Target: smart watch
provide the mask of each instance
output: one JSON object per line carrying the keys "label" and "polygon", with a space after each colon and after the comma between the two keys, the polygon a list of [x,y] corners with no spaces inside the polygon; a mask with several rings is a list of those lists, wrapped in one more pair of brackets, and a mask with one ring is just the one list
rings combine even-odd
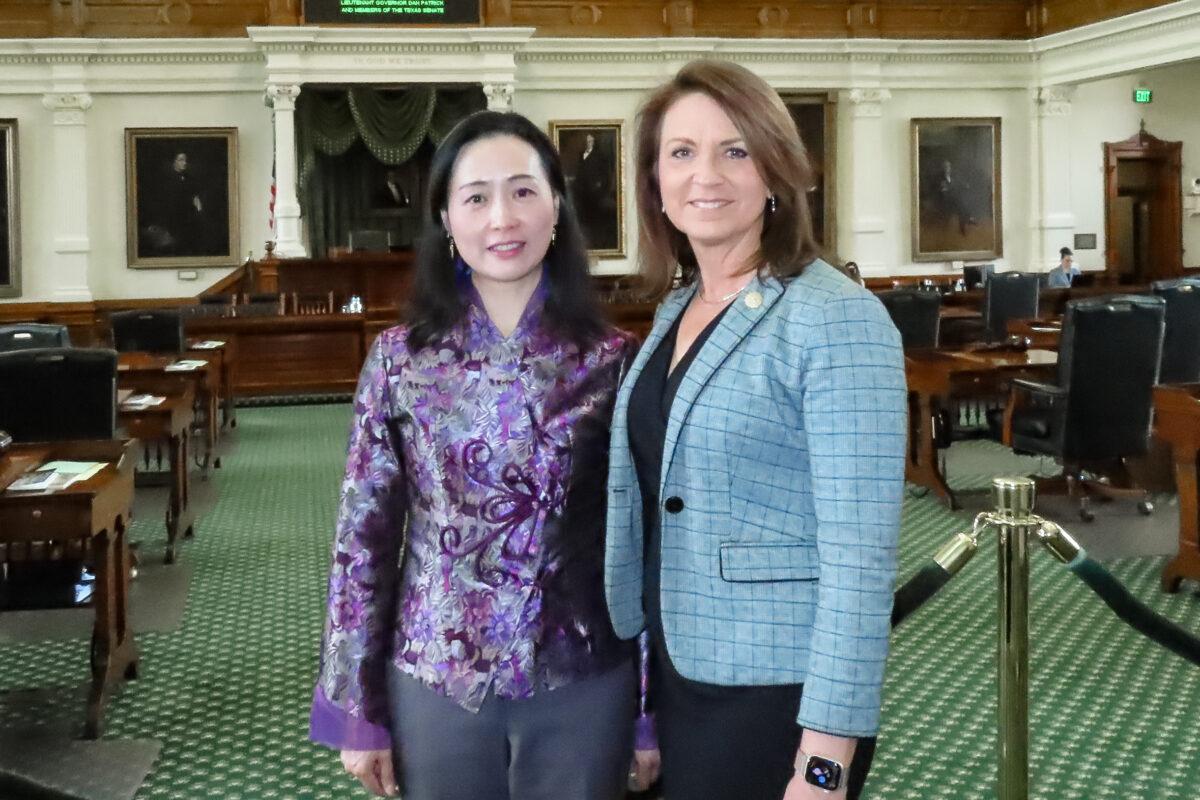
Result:
{"label": "smart watch", "polygon": [[834,760],[814,755],[806,755],[803,761],[803,778],[809,784],[830,792],[840,789],[844,770],[843,765]]}

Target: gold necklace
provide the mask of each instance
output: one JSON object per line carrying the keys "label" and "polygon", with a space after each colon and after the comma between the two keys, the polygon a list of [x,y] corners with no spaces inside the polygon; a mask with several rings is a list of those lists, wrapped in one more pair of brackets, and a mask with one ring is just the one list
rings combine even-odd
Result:
{"label": "gold necklace", "polygon": [[749,284],[749,280],[748,282],[737,290],[725,296],[715,300],[711,300],[704,297],[703,287],[702,283],[697,294],[702,302],[713,304],[719,304],[728,302],[743,292]]}

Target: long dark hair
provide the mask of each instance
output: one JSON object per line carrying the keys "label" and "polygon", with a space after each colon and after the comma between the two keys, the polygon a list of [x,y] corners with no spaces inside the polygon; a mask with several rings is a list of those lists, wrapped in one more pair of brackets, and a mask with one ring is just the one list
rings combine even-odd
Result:
{"label": "long dark hair", "polygon": [[543,261],[548,289],[542,321],[551,332],[574,342],[582,349],[602,335],[606,328],[589,271],[585,241],[566,187],[566,182],[558,154],[547,135],[521,114],[481,111],[462,120],[439,145],[431,161],[423,231],[417,248],[413,293],[405,319],[411,328],[408,340],[414,350],[439,341],[463,316],[464,308],[459,291],[456,266],[449,253],[447,234],[441,215],[447,209],[450,177],[463,149],[478,140],[499,136],[513,136],[525,142],[537,153],[552,190],[559,199],[556,235]]}

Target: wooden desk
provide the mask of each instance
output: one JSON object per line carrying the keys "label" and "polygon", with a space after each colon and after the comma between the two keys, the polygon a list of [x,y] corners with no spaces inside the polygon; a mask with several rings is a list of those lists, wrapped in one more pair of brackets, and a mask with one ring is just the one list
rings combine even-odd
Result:
{"label": "wooden desk", "polygon": [[982,320],[982,312],[976,308],[964,306],[946,305],[942,305],[939,310],[939,315],[942,320]]}
{"label": "wooden desk", "polygon": [[1060,316],[1053,318],[1022,318],[1009,320],[1006,325],[1006,332],[1011,336],[1019,336],[1029,341],[1031,347],[1043,349],[1058,349],[1062,331],[1062,320]]}
{"label": "wooden desk", "polygon": [[[5,558],[11,558],[14,545],[51,540],[83,540],[90,553],[97,580],[92,602],[96,613],[90,662],[92,681],[87,704],[84,738],[96,739],[102,731],[104,710],[112,684],[119,680],[137,678],[138,652],[129,624],[128,591],[130,560],[126,531],[134,494],[134,457],[131,440],[89,440],[15,445],[0,461],[0,543],[6,544]],[[54,492],[2,492],[21,473],[51,460],[107,461],[111,463],[92,478]]]}
{"label": "wooden desk", "polygon": [[188,343],[188,358],[204,358],[215,364],[218,375],[222,418],[220,427],[236,427],[236,402],[233,376],[236,360],[236,348],[233,340],[223,341],[220,347],[197,349],[194,345],[203,339],[191,339]]}
{"label": "wooden desk", "polygon": [[199,317],[185,321],[189,337],[221,339],[235,347],[237,359],[231,374],[231,380],[236,391],[243,396],[324,392],[351,393],[356,386],[370,340],[370,321],[363,314],[305,315],[221,318]]}
{"label": "wooden desk", "polygon": [[1173,454],[1176,487],[1179,497],[1179,551],[1164,569],[1160,580],[1164,592],[1177,592],[1183,578],[1200,580],[1200,491],[1197,478],[1197,470],[1200,459],[1200,384],[1156,386],[1154,390],[1154,402],[1156,418],[1156,437],[1170,443]]}
{"label": "wooden desk", "polygon": [[[220,392],[220,372],[213,360],[204,355],[189,353],[185,356],[189,360],[204,361],[205,365],[189,371],[165,371],[167,366],[181,359],[173,356],[138,352],[119,353],[118,366],[118,386],[149,394],[177,394],[191,387],[205,409],[204,430],[205,455],[200,465],[206,474],[217,440],[219,429],[217,411]],[[215,467],[220,467],[219,459],[214,462]]]}
{"label": "wooden desk", "polygon": [[169,564],[175,562],[177,541],[181,532],[186,538],[194,535],[194,513],[190,506],[190,485],[188,456],[190,427],[192,418],[193,391],[188,385],[182,393],[166,395],[162,404],[142,409],[132,409],[124,405],[118,408],[118,421],[130,435],[144,441],[167,441],[169,446],[170,479],[169,484],[170,490],[165,519],[168,540],[164,561]]}
{"label": "wooden desk", "polygon": [[1052,376],[1057,362],[1057,353],[1045,350],[1011,351],[985,351],[911,350],[905,356],[909,395],[909,436],[906,480],[931,489],[954,509],[962,507],[947,483],[938,464],[933,420],[940,411],[953,409],[952,400],[1006,395],[1011,381],[1016,378],[1044,380]]}

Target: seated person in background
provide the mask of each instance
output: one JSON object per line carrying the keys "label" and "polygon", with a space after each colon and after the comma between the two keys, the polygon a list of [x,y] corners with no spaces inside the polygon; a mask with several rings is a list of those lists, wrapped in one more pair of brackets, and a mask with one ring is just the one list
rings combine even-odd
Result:
{"label": "seated person in background", "polygon": [[865,286],[865,281],[862,276],[860,269],[856,262],[852,261],[847,261],[840,270],[861,286]]}
{"label": "seated person in background", "polygon": [[1080,274],[1080,269],[1073,264],[1073,253],[1071,249],[1065,246],[1060,249],[1060,262],[1050,270],[1046,284],[1047,288],[1069,288],[1074,278]]}

